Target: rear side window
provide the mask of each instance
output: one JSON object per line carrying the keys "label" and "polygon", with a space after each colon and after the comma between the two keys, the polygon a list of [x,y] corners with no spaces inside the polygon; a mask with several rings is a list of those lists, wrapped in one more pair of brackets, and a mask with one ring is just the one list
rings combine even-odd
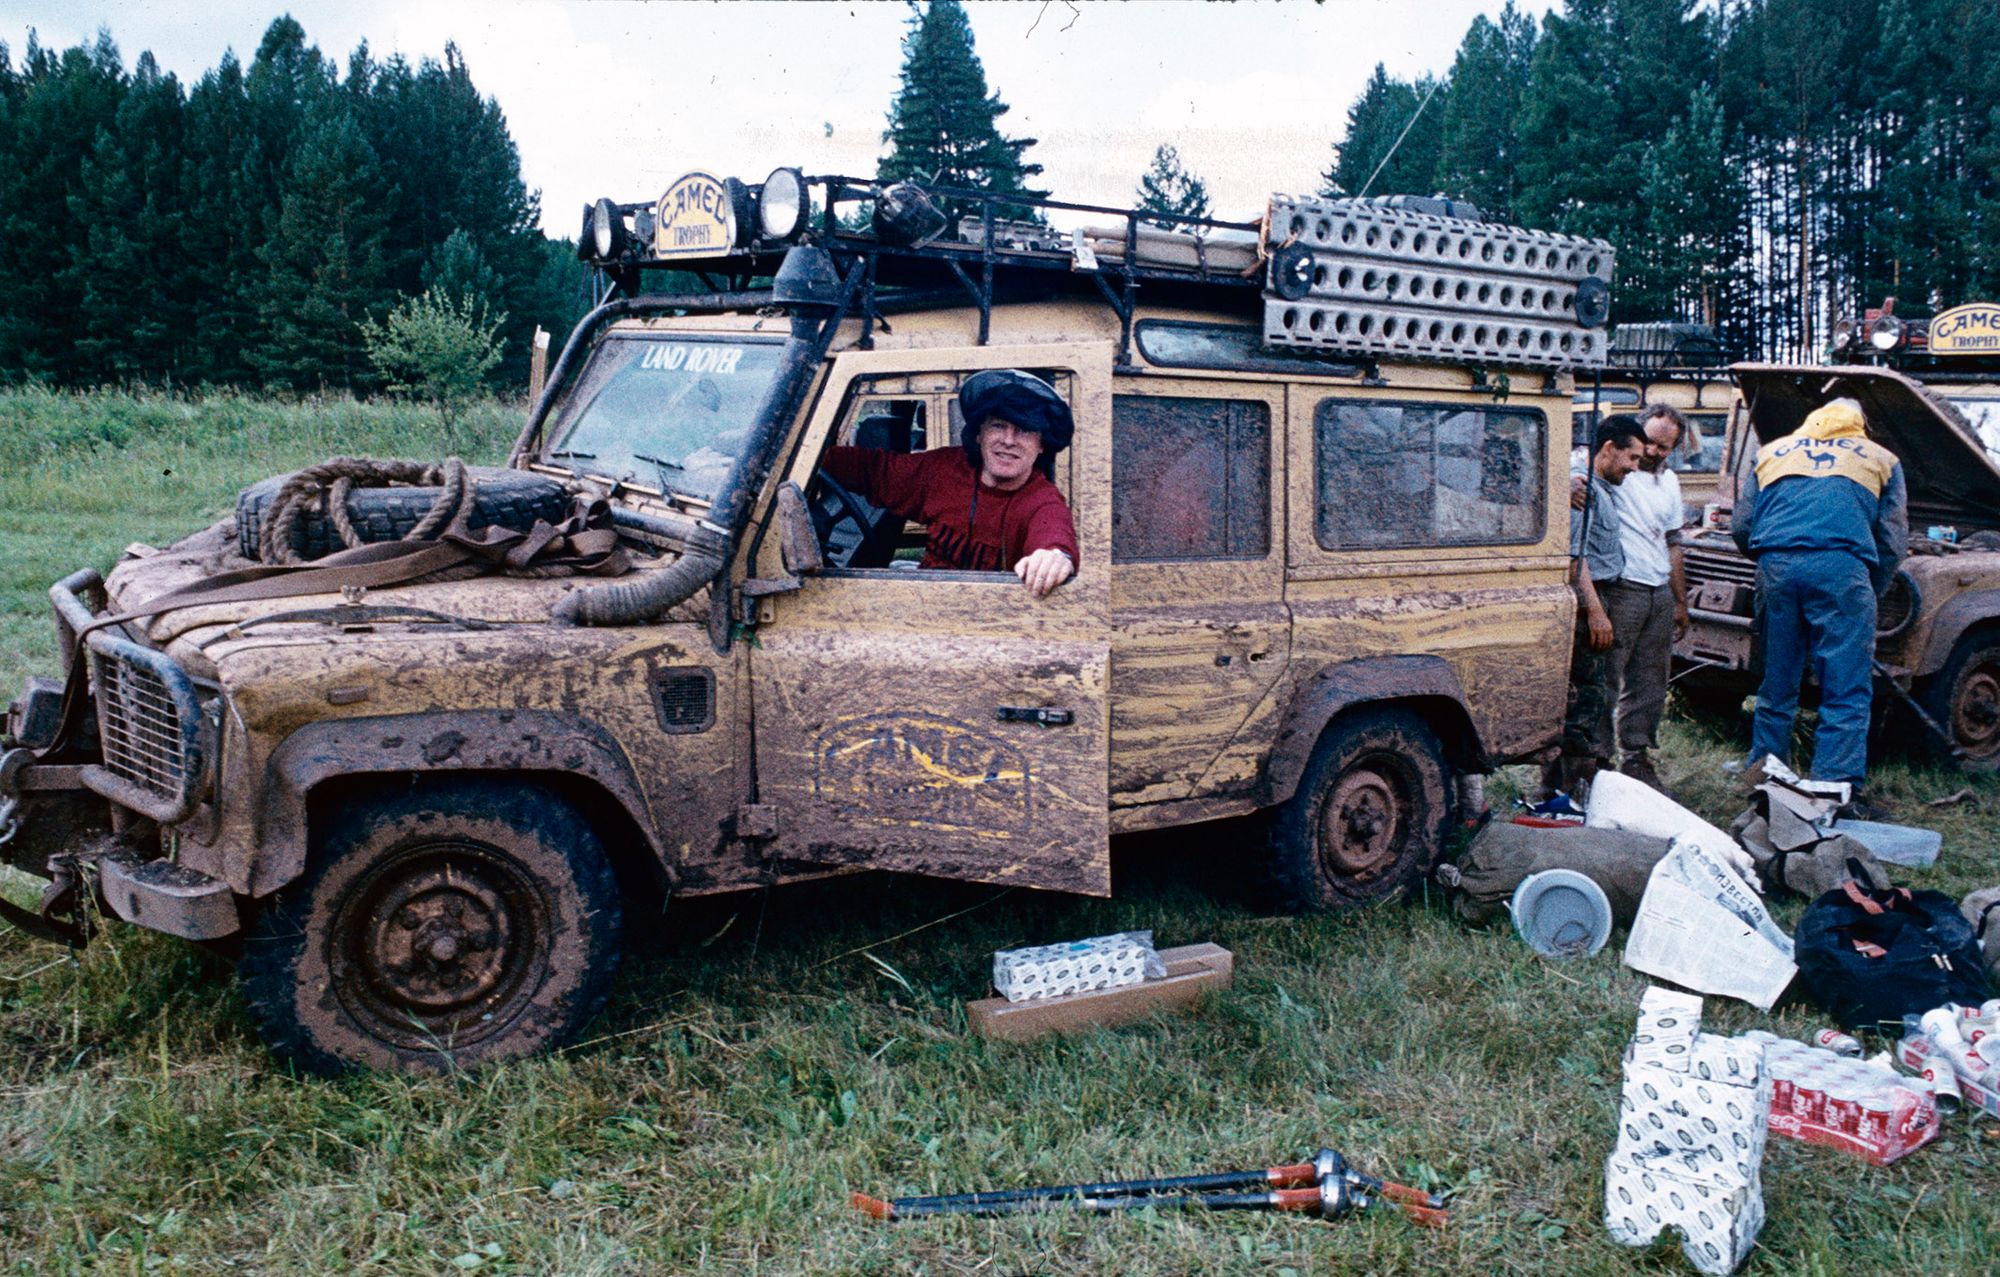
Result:
{"label": "rear side window", "polygon": [[1546,418],[1539,410],[1476,405],[1408,403],[1328,399],[1318,404],[1314,416],[1317,492],[1316,539],[1324,549],[1335,550],[1524,543],[1538,541],[1544,531]]}
{"label": "rear side window", "polygon": [[1263,557],[1270,547],[1270,413],[1264,402],[1232,399],[1118,395],[1113,399],[1113,474],[1112,557],[1114,562]]}

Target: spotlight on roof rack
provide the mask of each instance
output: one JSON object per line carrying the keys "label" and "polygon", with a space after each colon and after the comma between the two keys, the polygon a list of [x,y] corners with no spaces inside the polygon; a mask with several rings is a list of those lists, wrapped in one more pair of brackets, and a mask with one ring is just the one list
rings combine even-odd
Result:
{"label": "spotlight on roof rack", "polygon": [[911,183],[900,182],[882,189],[876,199],[872,225],[876,235],[886,243],[898,246],[914,246],[930,240],[944,230],[948,220],[923,189]]}
{"label": "spotlight on roof rack", "polygon": [[1831,333],[1830,344],[1835,353],[1846,353],[1854,346],[1856,337],[1856,322],[1850,317],[1841,317],[1834,325]]}
{"label": "spotlight on roof rack", "polygon": [[1577,283],[1575,298],[1575,312],[1577,323],[1586,328],[1602,327],[1608,319],[1610,304],[1610,289],[1606,281],[1595,276],[1586,276]]}
{"label": "spotlight on roof rack", "polygon": [[797,169],[781,167],[769,174],[763,182],[757,202],[759,225],[764,238],[786,241],[793,240],[803,229],[808,208],[802,175]]}
{"label": "spotlight on roof rack", "polygon": [[590,254],[579,253],[588,260],[592,255],[596,261],[608,261],[624,255],[629,244],[629,239],[623,217],[615,203],[608,198],[601,198],[586,210],[584,235],[579,248],[589,248]]}
{"label": "spotlight on roof rack", "polygon": [[1875,350],[1885,353],[1891,352],[1903,344],[1905,337],[1905,327],[1902,322],[1891,315],[1881,315],[1868,326],[1868,342]]}

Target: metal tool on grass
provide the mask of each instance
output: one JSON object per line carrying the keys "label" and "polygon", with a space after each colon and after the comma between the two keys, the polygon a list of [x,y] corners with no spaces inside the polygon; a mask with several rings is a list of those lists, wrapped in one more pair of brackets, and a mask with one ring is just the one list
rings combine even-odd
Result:
{"label": "metal tool on grass", "polygon": [[[968,1193],[908,1197],[886,1201],[856,1192],[851,1197],[853,1206],[882,1221],[950,1214],[988,1216],[1067,1208],[1099,1213],[1147,1207],[1211,1209],[1263,1209],[1306,1212],[1326,1219],[1387,1201],[1419,1224],[1442,1227],[1449,1215],[1442,1199],[1413,1187],[1383,1180],[1354,1169],[1338,1151],[1323,1147],[1311,1161],[1261,1169]],[[1263,1188],[1265,1192],[1233,1192],[1225,1190]]]}

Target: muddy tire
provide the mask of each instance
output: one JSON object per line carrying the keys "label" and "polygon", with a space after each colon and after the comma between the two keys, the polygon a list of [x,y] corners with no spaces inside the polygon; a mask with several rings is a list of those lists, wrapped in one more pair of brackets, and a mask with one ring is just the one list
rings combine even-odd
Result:
{"label": "muddy tire", "polygon": [[[1964,771],[1983,774],[2000,771],[2000,634],[1990,632],[1965,636],[1954,648],[1941,671],[1922,689],[1921,702],[1928,713],[1950,733],[1956,745],[1965,753],[1956,763]],[[1927,749],[1941,761],[1954,762],[1933,733],[1918,727]]]}
{"label": "muddy tire", "polygon": [[[549,477],[505,468],[468,467],[467,476],[476,486],[466,521],[470,531],[496,526],[515,531],[529,531],[538,519],[553,524],[562,522],[568,511],[571,496],[561,483]],[[350,494],[349,511],[356,530],[366,543],[400,540],[416,527],[437,500],[441,489],[434,486],[398,486],[394,487],[358,487]],[[258,560],[262,518],[289,475],[271,477],[241,491],[236,503],[237,551],[245,558]],[[293,525],[291,540],[293,552],[310,561],[346,548],[330,518],[319,510],[304,512]]]}
{"label": "muddy tire", "polygon": [[444,1072],[545,1050],[571,1040],[603,1005],[621,953],[622,909],[612,866],[593,830],[572,809],[540,790],[479,780],[454,780],[345,806],[316,832],[307,872],[256,918],[246,938],[238,974],[253,1020],[273,1054],[313,1073],[331,1074],[358,1068],[408,1072]]}
{"label": "muddy tire", "polygon": [[1326,912],[1374,903],[1402,894],[1428,873],[1442,852],[1449,813],[1449,780],[1437,736],[1419,716],[1405,709],[1361,710],[1335,720],[1321,736],[1293,797],[1279,807],[1271,823],[1270,882],[1275,903],[1289,911]]}

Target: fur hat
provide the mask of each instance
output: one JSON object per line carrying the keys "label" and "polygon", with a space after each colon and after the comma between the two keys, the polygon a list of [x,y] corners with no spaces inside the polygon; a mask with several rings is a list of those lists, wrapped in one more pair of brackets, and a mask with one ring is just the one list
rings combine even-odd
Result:
{"label": "fur hat", "polygon": [[1004,369],[979,372],[966,380],[958,395],[964,423],[963,445],[975,475],[983,471],[983,462],[978,443],[980,428],[995,416],[1039,435],[1043,446],[1036,465],[1046,475],[1053,475],[1053,455],[1069,445],[1075,428],[1069,405],[1055,389],[1042,379],[1018,370]]}

